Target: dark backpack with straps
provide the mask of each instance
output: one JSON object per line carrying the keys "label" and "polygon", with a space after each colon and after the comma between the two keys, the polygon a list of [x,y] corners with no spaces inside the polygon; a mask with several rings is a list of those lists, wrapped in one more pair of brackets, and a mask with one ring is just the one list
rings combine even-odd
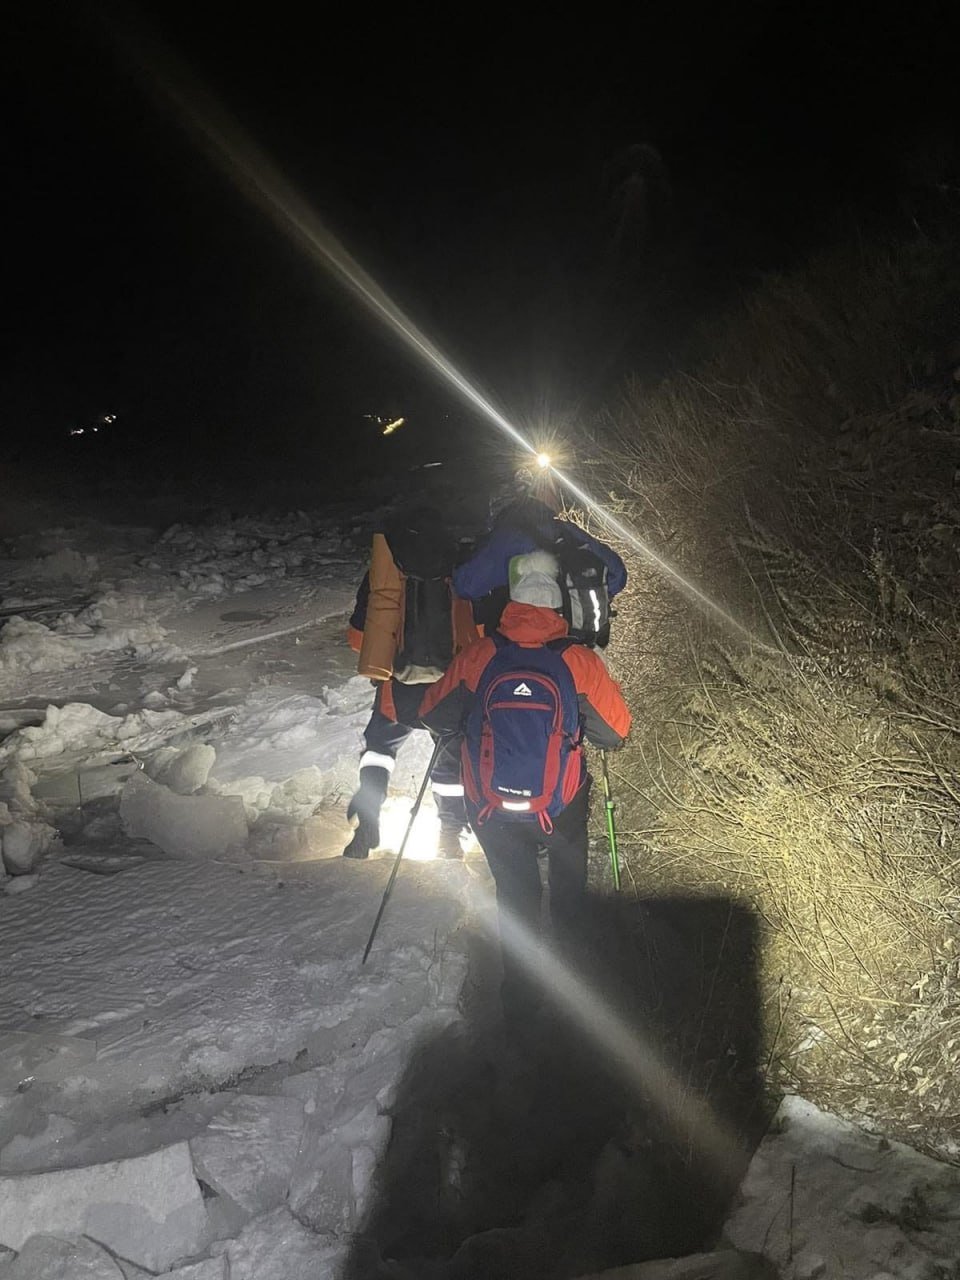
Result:
{"label": "dark backpack with straps", "polygon": [[560,585],[563,602],[562,613],[568,624],[568,634],[572,639],[590,646],[606,647],[609,641],[611,612],[607,579],[608,571],[602,560],[586,546],[574,546],[562,535],[558,541],[564,544],[557,554],[560,565]]}
{"label": "dark backpack with straps", "polygon": [[455,541],[436,512],[426,509],[414,511],[396,519],[384,533],[394,559],[404,576],[404,599],[403,630],[394,663],[397,678],[414,669],[421,675],[432,673],[437,679],[453,658],[452,600],[450,580],[457,551]]}
{"label": "dark backpack with straps", "polygon": [[551,553],[557,559],[560,569],[558,580],[562,598],[562,615],[567,623],[569,638],[589,646],[607,647],[610,636],[611,613],[607,566],[586,543],[578,543],[575,530],[551,520],[552,529],[519,510],[515,526],[530,537],[538,547]]}
{"label": "dark backpack with straps", "polygon": [[552,820],[574,799],[584,775],[579,702],[573,677],[561,654],[573,642],[567,637],[536,648],[521,647],[498,632],[492,636],[497,650],[481,676],[464,731],[462,750],[463,779],[466,795],[477,808],[480,824],[495,814],[500,820],[537,821],[546,832],[552,830]]}

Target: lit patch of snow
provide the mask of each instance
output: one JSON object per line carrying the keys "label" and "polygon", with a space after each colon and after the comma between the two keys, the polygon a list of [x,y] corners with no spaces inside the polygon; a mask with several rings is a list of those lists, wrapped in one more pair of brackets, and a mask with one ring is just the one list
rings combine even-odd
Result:
{"label": "lit patch of snow", "polygon": [[786,1097],[782,1103],[770,1132],[756,1152],[741,1189],[742,1205],[726,1224],[725,1235],[738,1248],[764,1252],[790,1280],[834,1279],[871,1280],[881,1275],[912,1280],[916,1277],[952,1274],[960,1254],[960,1170],[868,1133],[796,1097]]}

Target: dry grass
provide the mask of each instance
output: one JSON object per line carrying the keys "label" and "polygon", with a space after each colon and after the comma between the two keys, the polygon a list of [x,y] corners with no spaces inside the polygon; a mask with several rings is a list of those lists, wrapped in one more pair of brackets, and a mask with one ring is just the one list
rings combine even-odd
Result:
{"label": "dry grass", "polygon": [[905,251],[822,260],[798,281],[776,281],[746,306],[710,370],[657,391],[620,416],[608,474],[622,509],[656,543],[742,614],[766,643],[751,650],[707,631],[683,600],[638,559],[622,614],[615,658],[640,716],[632,745],[618,763],[626,860],[640,892],[720,892],[751,905],[764,922],[763,993],[769,1077],[825,1104],[943,1153],[960,1154],[960,720],[960,617],[954,591],[960,559],[960,499],[952,481],[960,456],[960,405],[947,373],[917,391],[924,306],[938,325],[941,295],[928,289],[935,249],[927,244]]}

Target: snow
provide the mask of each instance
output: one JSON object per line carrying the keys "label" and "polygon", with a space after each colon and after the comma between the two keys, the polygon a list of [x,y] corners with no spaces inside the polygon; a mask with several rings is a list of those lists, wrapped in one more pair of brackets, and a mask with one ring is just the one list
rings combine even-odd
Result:
{"label": "snow", "polygon": [[725,1235],[737,1248],[760,1251],[773,1260],[786,1280],[877,1280],[879,1276],[908,1279],[953,1274],[960,1255],[960,1170],[842,1121],[799,1097],[784,1098],[772,1127],[754,1157],[741,1188],[743,1203],[726,1225]]}
{"label": "snow", "polygon": [[[489,878],[475,849],[462,864],[432,859],[438,819],[427,797],[369,962],[359,962],[431,748],[427,734],[413,734],[400,753],[381,823],[383,852],[362,864],[338,857],[350,834],[344,814],[374,693],[341,638],[362,561],[331,516],[293,515],[175,526],[162,534],[79,525],[27,536],[0,568],[4,581],[0,665],[0,829],[11,877],[0,872],[0,1277],[141,1276],[166,1268],[183,1280],[339,1278],[373,1207],[406,1081],[420,1048],[461,1024],[470,937],[490,915]],[[787,1280],[932,1276],[960,1257],[957,1172],[788,1099],[750,1166],[724,1243],[768,1254]],[[722,1255],[639,1265],[619,1273],[649,1280],[762,1280],[771,1268],[728,1248]],[[440,1275],[494,1274],[498,1259],[543,1247],[530,1225],[476,1231]],[[454,1135],[444,1153],[442,1195],[459,1195],[468,1156]]]}

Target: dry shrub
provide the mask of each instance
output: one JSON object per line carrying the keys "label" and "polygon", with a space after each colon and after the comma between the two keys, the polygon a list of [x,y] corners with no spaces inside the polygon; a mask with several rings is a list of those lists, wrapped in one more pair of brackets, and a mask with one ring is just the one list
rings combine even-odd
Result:
{"label": "dry shrub", "polygon": [[[929,284],[933,245],[821,262],[796,281],[776,281],[747,306],[710,369],[646,396],[621,418],[606,477],[624,515],[742,617],[761,643],[745,646],[741,633],[720,637],[638,556],[614,655],[639,719],[632,744],[618,762],[627,868],[640,893],[720,892],[750,904],[764,923],[763,991],[769,1077],[828,1106],[942,1152],[960,1153],[960,666],[960,620],[954,595],[960,559],[960,506],[952,480],[960,457],[960,406],[949,370],[917,387],[923,314],[943,314]],[[724,373],[746,368],[751,349],[756,357],[752,381],[735,381]]]}

